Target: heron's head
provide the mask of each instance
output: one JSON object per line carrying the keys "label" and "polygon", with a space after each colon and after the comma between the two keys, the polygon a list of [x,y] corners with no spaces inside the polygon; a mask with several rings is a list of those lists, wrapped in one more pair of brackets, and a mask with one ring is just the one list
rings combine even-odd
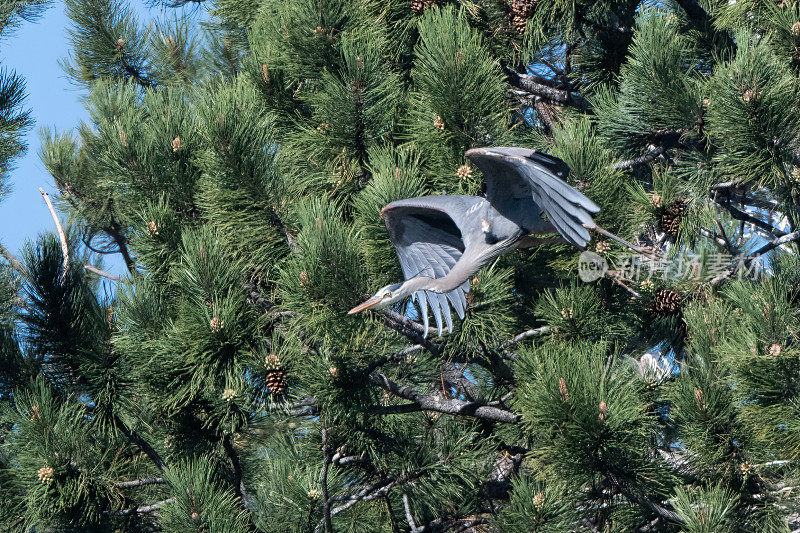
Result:
{"label": "heron's head", "polygon": [[406,291],[403,290],[404,283],[396,283],[384,287],[377,291],[376,294],[366,301],[350,310],[347,314],[354,314],[369,309],[373,309],[378,310],[386,308],[395,303],[401,300],[407,296]]}

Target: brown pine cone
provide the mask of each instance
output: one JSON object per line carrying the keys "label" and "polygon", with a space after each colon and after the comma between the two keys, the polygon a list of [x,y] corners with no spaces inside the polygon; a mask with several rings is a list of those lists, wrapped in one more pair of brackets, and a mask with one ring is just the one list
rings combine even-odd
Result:
{"label": "brown pine cone", "polygon": [[416,14],[422,14],[424,11],[426,9],[433,6],[435,4],[435,0],[411,0],[410,7],[411,11]]}
{"label": "brown pine cone", "polygon": [[512,0],[511,5],[511,26],[517,33],[521,34],[525,31],[528,19],[532,16],[536,5],[536,0]]}
{"label": "brown pine cone", "polygon": [[682,298],[680,294],[670,289],[660,289],[654,294],[651,306],[651,310],[654,314],[662,316],[673,316],[681,312],[682,304]]}
{"label": "brown pine cone", "polygon": [[285,391],[287,386],[285,369],[276,370],[268,371],[266,375],[265,382],[271,394],[278,396],[282,395]]}
{"label": "brown pine cone", "polygon": [[674,200],[671,204],[664,209],[659,218],[658,223],[659,230],[669,235],[673,239],[677,238],[679,234],[682,217],[686,211],[687,203],[685,199],[679,198]]}
{"label": "brown pine cone", "polygon": [[265,383],[271,393],[275,396],[279,396],[283,394],[287,388],[287,384],[286,380],[287,374],[279,358],[275,354],[271,354],[265,357],[265,364],[267,368],[265,379]]}

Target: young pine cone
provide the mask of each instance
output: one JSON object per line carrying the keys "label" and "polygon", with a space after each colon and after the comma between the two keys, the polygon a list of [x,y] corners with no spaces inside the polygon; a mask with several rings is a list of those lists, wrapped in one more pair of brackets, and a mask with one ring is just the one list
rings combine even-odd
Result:
{"label": "young pine cone", "polygon": [[51,466],[47,466],[39,469],[37,473],[40,483],[45,484],[49,484],[53,482],[54,478],[54,470]]}
{"label": "young pine cone", "polygon": [[662,316],[673,316],[681,312],[682,299],[680,294],[669,289],[659,289],[653,296],[653,300],[651,306],[651,310],[654,314]]}

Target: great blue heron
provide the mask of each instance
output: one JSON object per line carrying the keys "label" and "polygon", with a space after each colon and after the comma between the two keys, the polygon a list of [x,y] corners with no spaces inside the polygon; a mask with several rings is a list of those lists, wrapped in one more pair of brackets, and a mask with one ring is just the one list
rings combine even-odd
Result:
{"label": "great blue heron", "polygon": [[368,309],[383,309],[410,296],[418,303],[425,332],[428,331],[428,305],[432,311],[440,337],[444,320],[450,334],[453,327],[450,306],[454,308],[460,319],[465,318],[466,296],[472,276],[483,266],[498,256],[518,247],[527,235],[557,232],[569,243],[584,249],[591,238],[588,229],[597,228],[591,215],[601,209],[587,197],[563,181],[569,172],[568,166],[560,159],[534,150],[514,147],[471,148],[465,155],[484,173],[486,198],[463,195],[426,196],[392,202],[382,209],[381,214],[397,252],[405,281],[383,287],[371,298],[350,310],[352,314]]}

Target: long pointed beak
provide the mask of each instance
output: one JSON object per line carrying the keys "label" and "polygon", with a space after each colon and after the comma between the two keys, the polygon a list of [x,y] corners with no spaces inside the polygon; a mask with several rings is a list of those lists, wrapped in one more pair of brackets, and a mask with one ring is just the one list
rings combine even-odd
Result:
{"label": "long pointed beak", "polygon": [[375,306],[376,305],[381,302],[380,298],[373,297],[348,311],[348,315],[355,314]]}

